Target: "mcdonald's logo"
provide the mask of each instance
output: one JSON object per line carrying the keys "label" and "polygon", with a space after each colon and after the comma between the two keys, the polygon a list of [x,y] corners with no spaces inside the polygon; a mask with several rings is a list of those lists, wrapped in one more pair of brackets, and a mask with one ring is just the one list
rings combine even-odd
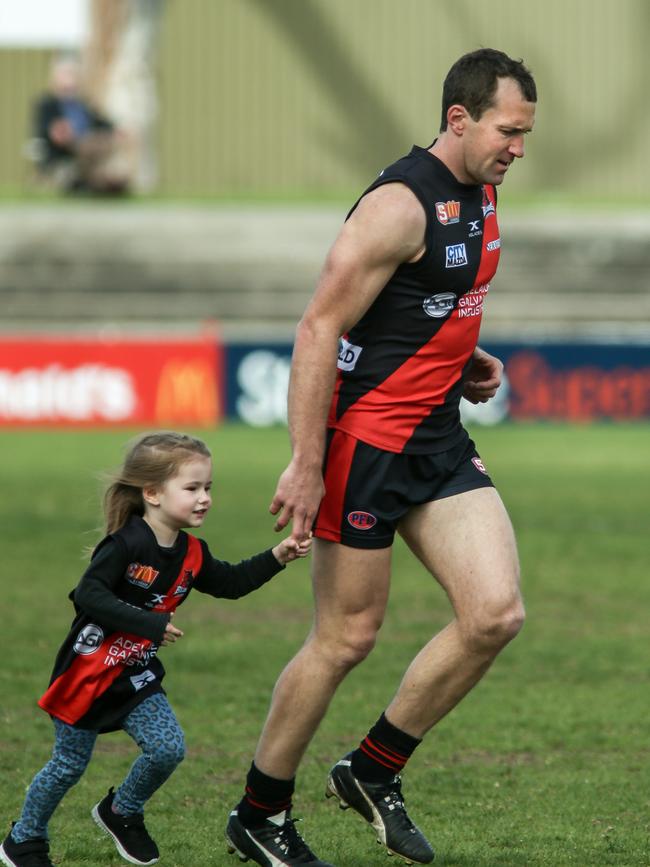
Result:
{"label": "mcdonald's logo", "polygon": [[161,371],[158,383],[155,408],[156,421],[163,424],[173,424],[177,423],[207,425],[215,423],[218,418],[219,406],[215,366],[213,360],[201,359],[172,358],[167,361]]}

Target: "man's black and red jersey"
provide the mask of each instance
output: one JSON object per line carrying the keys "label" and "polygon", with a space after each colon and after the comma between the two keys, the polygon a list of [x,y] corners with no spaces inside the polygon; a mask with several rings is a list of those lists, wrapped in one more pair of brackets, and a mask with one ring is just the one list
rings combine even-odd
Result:
{"label": "man's black and red jersey", "polygon": [[125,527],[103,539],[95,550],[89,566],[76,589],[70,593],[76,612],[70,631],[57,656],[49,687],[38,703],[47,712],[69,724],[104,732],[119,728],[121,720],[143,699],[154,693],[164,691],[161,683],[166,671],[156,655],[172,612],[185,601],[192,589],[221,598],[239,598],[260,587],[283,568],[269,550],[235,565],[213,558],[205,542],[182,531],[172,548],[160,547],[151,529],[141,517],[133,515]]}
{"label": "man's black and red jersey", "polygon": [[398,453],[434,453],[451,449],[466,436],[460,422],[459,406],[465,371],[477,344],[484,300],[499,260],[500,240],[496,214],[496,192],[493,185],[461,185],[446,166],[427,150],[416,145],[409,154],[384,170],[363,195],[384,184],[399,182],[409,187],[421,203],[426,215],[425,252],[417,262],[400,265],[363,317],[340,341],[337,378],[327,426],[344,431],[377,448]]}

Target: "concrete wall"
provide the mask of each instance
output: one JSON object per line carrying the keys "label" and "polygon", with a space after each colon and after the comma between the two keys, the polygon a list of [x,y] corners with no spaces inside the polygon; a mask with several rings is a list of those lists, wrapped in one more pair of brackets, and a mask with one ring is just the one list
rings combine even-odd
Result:
{"label": "concrete wall", "polygon": [[[337,233],[345,208],[214,207],[78,203],[64,207],[33,205],[0,208],[0,302],[3,330],[89,326],[140,328],[161,324],[168,328],[184,327],[211,318],[218,320],[230,335],[290,336],[312,292],[326,251]],[[641,215],[544,213],[533,216],[510,211],[501,216],[502,262],[487,299],[483,333],[495,336],[538,337],[545,334],[650,337],[650,293],[646,290],[650,268],[650,218]]]}

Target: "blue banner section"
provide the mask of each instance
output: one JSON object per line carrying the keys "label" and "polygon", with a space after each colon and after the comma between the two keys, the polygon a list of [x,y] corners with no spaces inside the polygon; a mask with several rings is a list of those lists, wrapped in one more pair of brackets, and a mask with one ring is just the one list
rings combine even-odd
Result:
{"label": "blue banner section", "polygon": [[253,426],[268,426],[279,423],[286,424],[287,409],[286,403],[292,352],[292,345],[275,343],[263,344],[227,344],[225,348],[226,358],[226,415],[230,418],[242,420]]}
{"label": "blue banner section", "polygon": [[[502,359],[505,365],[504,381],[495,399],[476,407],[463,400],[461,409],[464,421],[491,424],[505,420],[549,420],[586,422],[599,419],[622,420],[650,420],[650,344],[632,345],[617,343],[481,343],[485,350]],[[286,399],[292,352],[292,344],[256,343],[226,345],[226,413],[228,417],[242,420],[254,426],[266,426],[286,423]]]}

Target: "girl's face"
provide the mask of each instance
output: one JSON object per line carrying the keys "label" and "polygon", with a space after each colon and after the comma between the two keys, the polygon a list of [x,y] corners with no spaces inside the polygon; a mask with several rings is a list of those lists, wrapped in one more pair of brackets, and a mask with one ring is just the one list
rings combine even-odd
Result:
{"label": "girl's face", "polygon": [[144,490],[145,508],[145,517],[150,519],[171,530],[177,530],[188,527],[200,527],[211,505],[212,465],[210,458],[198,455],[180,465],[177,474],[165,482],[161,489]]}

